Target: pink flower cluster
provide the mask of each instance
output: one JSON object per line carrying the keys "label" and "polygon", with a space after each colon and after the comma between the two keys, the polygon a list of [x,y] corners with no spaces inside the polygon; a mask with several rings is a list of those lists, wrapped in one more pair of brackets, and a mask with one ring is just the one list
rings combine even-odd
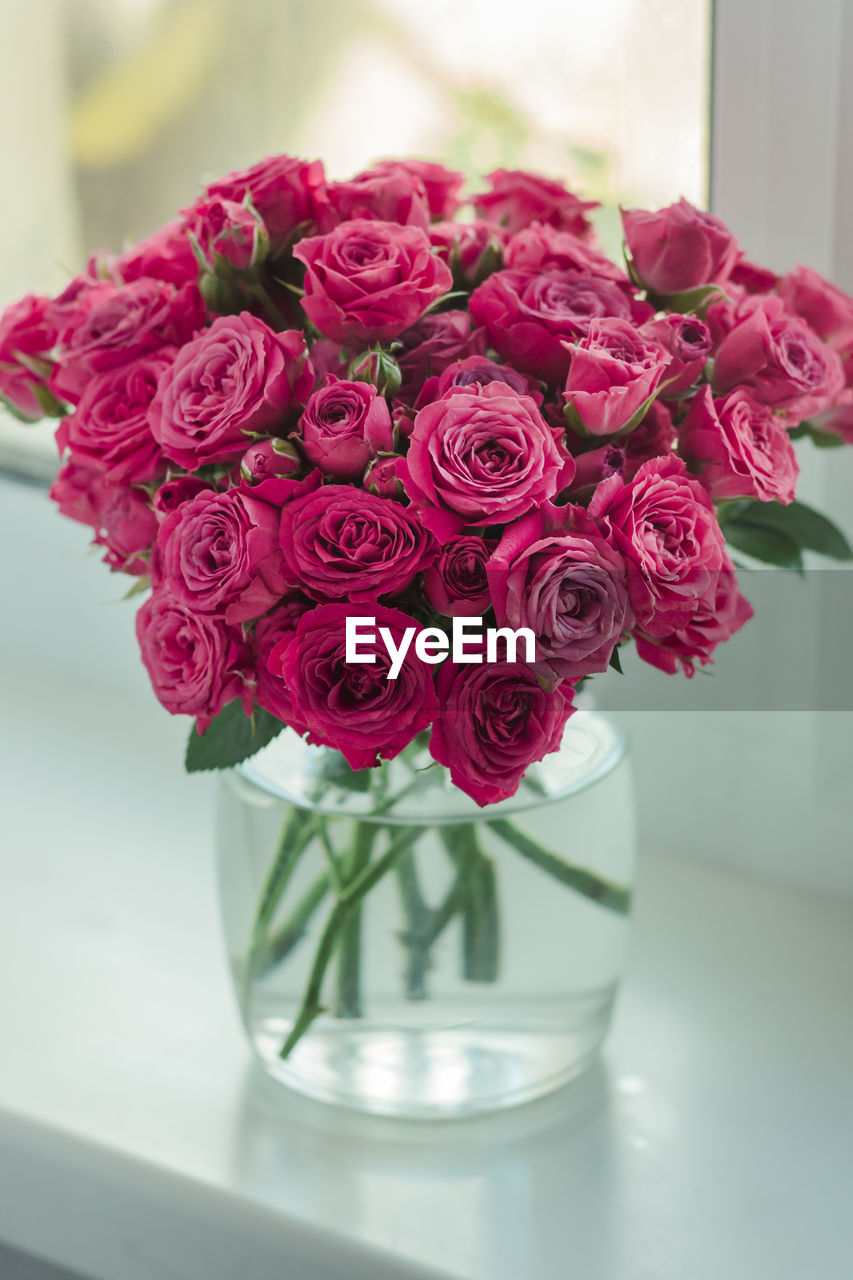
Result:
{"label": "pink flower cluster", "polygon": [[[457,785],[483,804],[510,796],[530,764],[558,747],[579,679],[608,669],[617,645],[632,637],[642,658],[668,672],[691,672],[752,615],[739,591],[714,504],[733,498],[787,504],[794,498],[797,464],[789,432],[806,418],[853,440],[853,301],[806,267],[779,278],[746,262],[727,226],[683,201],[659,212],[624,210],[627,274],[596,247],[587,204],[558,183],[527,172],[497,171],[473,199],[474,219],[458,222],[463,176],[422,161],[384,162],[346,182],[327,182],[321,165],[277,156],[212,184],[179,218],[120,257],[101,255],[56,298],[26,297],[0,318],[0,394],[26,419],[55,412],[62,463],[51,495],[65,515],[91,526],[111,568],[151,580],[136,623],[139,645],[156,694],[168,711],[194,716],[202,733],[225,706],[239,698],[248,717],[261,708],[312,741],[340,749],[355,769],[392,757],[431,725],[431,749]],[[458,615],[535,633],[536,662],[425,665],[410,646],[397,679],[388,679],[388,650],[377,644],[374,663],[347,662],[345,622],[369,615],[394,636],[429,626],[447,630]]]}

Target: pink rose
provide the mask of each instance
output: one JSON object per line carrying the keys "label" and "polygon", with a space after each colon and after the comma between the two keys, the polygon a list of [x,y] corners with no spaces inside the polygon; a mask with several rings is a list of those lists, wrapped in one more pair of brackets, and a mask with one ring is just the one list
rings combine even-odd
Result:
{"label": "pink rose", "polygon": [[299,241],[293,255],[306,265],[305,296],[301,302],[308,317],[324,336],[359,349],[372,342],[387,342],[412,326],[428,307],[452,287],[451,271],[433,255],[427,235],[421,228],[371,220],[359,219],[344,223],[329,234]]}
{"label": "pink rose", "polygon": [[563,396],[590,435],[612,435],[627,427],[658,388],[669,361],[668,353],[660,344],[645,337],[629,322],[617,318],[592,321],[586,335],[570,348],[571,362]]}
{"label": "pink rose", "polygon": [[214,269],[217,256],[223,258],[239,271],[245,271],[254,266],[265,257],[269,242],[265,227],[258,214],[244,204],[218,198],[201,199],[190,208],[182,211],[187,221],[187,235],[193,235],[210,268]]}
{"label": "pink rose", "polygon": [[183,503],[187,502],[206,491],[214,492],[216,488],[212,482],[197,476],[181,475],[165,481],[160,485],[153,497],[152,506],[159,521]]}
{"label": "pink rose", "polygon": [[239,629],[228,626],[217,616],[202,613],[178,599],[164,586],[154,591],[138,612],[136,620],[136,631],[142,658],[158,701],[172,714],[186,714],[197,716],[199,730],[203,731],[226,704],[243,693],[246,654]]}
{"label": "pink rose", "polygon": [[680,433],[679,453],[698,474],[702,482],[716,500],[747,497],[787,504],[793,501],[799,469],[793,444],[770,408],[757,399],[749,389],[741,388],[720,399],[714,399],[710,387],[706,386],[692,401]]}
{"label": "pink rose", "polygon": [[151,235],[141,240],[118,258],[108,258],[108,267],[118,283],[129,283],[147,277],[159,279],[178,287],[188,284],[197,284],[199,271],[188,235],[185,221],[181,218],[171,221]]}
{"label": "pink rose", "polygon": [[298,599],[282,600],[276,608],[258,620],[254,630],[254,654],[256,689],[256,702],[263,708],[302,735],[306,732],[307,727],[296,711],[292,695],[280,673],[280,663],[277,670],[272,669],[270,664],[271,656],[276,646],[287,640],[294,634],[300,618],[308,608],[305,602]]}
{"label": "pink rose", "polygon": [[321,377],[326,374],[332,374],[336,377],[345,378],[349,363],[342,345],[323,338],[314,341],[311,347],[311,360],[317,377]]}
{"label": "pink rose", "polygon": [[486,569],[498,626],[529,627],[536,637],[536,659],[552,677],[574,680],[606,669],[615,646],[632,627],[633,617],[628,598],[625,563],[582,508],[548,506],[507,527]]}
{"label": "pink rose", "polygon": [[442,546],[436,560],[423,574],[422,582],[424,594],[438,612],[447,617],[461,616],[478,617],[486,613],[492,604],[485,566],[496,543],[477,535],[465,534],[451,539]]}
{"label": "pink rose", "polygon": [[573,462],[559,447],[555,432],[546,424],[532,398],[518,395],[502,383],[462,387],[418,411],[407,456],[400,464],[400,475],[409,498],[420,510],[423,521],[443,542],[466,526],[506,523],[540,505],[572,480]]}
{"label": "pink rose", "polygon": [[157,534],[157,520],[148,495],[143,489],[122,485],[111,484],[104,488],[98,510],[99,528],[94,541],[108,550],[104,560],[114,570],[137,576],[145,574],[149,571],[149,556]]}
{"label": "pink rose", "polygon": [[726,641],[754,615],[752,607],[739,591],[736,576],[730,563],[726,563],[722,569],[714,578],[710,591],[698,600],[692,614],[679,620],[679,624],[670,632],[656,637],[635,636],[636,648],[640,658],[668,674],[675,674],[680,666],[687,678],[694,676],[696,660],[703,666],[711,662],[711,654],[718,644]]}
{"label": "pink rose", "polygon": [[725,559],[724,540],[710,499],[700,482],[688,475],[683,461],[672,454],[645,462],[628,483],[615,476],[600,483],[587,510],[601,525],[603,533],[625,559],[630,603],[643,630],[651,635],[665,634],[681,623],[680,618],[693,612],[697,601],[712,590]]}
{"label": "pink rose", "polygon": [[797,421],[831,407],[841,397],[844,387],[844,374],[839,355],[807,325],[789,312],[781,298],[754,296],[742,303],[736,324],[723,339],[714,360],[714,386],[720,394],[742,385],[751,386],[759,398],[776,409],[789,411]]}
{"label": "pink rose", "polygon": [[623,476],[627,475],[626,455],[623,440],[617,444],[611,443],[574,455],[576,470],[569,493],[573,496],[582,494],[591,496],[591,490],[601,481],[613,475]]}
{"label": "pink rose", "polygon": [[217,318],[209,328],[183,347],[163,378],[150,415],[151,428],[167,457],[191,471],[206,463],[232,461],[244,452],[250,432],[276,431],[294,406],[304,403],[313,385],[313,372],[301,331],[274,332],[262,320],[244,312]]}
{"label": "pink rose", "polygon": [[622,209],[622,223],[634,270],[647,289],[660,296],[668,296],[706,284],[725,282],[741,254],[737,242],[728,227],[716,216],[696,208],[682,198],[675,204],[657,212],[634,209]]}
{"label": "pink rose", "polygon": [[381,451],[390,451],[393,446],[393,431],[390,412],[386,400],[377,394],[376,387],[367,383],[338,380],[330,376],[310,397],[300,420],[299,431],[305,453],[310,461],[327,475],[340,479],[355,480],[361,476],[371,458]]}
{"label": "pink rose", "polygon": [[455,282],[461,286],[473,287],[502,265],[502,244],[506,237],[501,228],[492,223],[478,219],[471,222],[442,221],[433,224],[429,229],[431,242],[438,255],[450,268]]}
{"label": "pink rose", "polygon": [[206,196],[241,204],[248,196],[261,217],[275,247],[284,242],[299,228],[315,222],[327,207],[323,166],[319,161],[309,162],[285,155],[266,158],[248,168],[232,172],[207,187]]}
{"label": "pink rose", "polygon": [[570,232],[560,230],[550,225],[536,222],[519,230],[508,241],[504,254],[504,265],[511,269],[534,271],[575,271],[611,280],[629,290],[629,281],[623,270],[600,251]]}
{"label": "pink rose", "polygon": [[161,521],[157,535],[157,553],[151,566],[154,585],[166,582],[172,595],[196,611],[222,613],[227,623],[238,623],[261,616],[286,591],[288,583],[278,542],[279,509],[254,497],[250,489],[241,487],[219,493],[208,490],[185,502]]}
{"label": "pink rose", "polygon": [[50,368],[47,364],[44,376],[39,376],[27,361],[34,361],[37,365],[46,360],[56,341],[57,331],[52,315],[50,300],[44,297],[28,295],[9,306],[0,314],[0,395],[19,413],[34,420],[43,416],[43,410],[35,390],[45,385]]}
{"label": "pink rose", "polygon": [[439,163],[415,159],[381,161],[373,167],[371,172],[380,174],[403,171],[420,183],[426,195],[430,217],[434,219],[447,219],[452,218],[461,201],[460,193],[465,181],[465,174],[451,170]]}
{"label": "pink rose", "polygon": [[744,258],[740,258],[733,267],[727,281],[727,292],[731,291],[732,285],[746,294],[763,293],[769,293],[774,291],[780,279],[776,273]]}
{"label": "pink rose", "polygon": [[816,417],[816,424],[819,429],[836,435],[846,444],[853,444],[853,403],[848,402]]}
{"label": "pink rose", "polygon": [[[421,629],[415,620],[398,610],[372,604],[364,615],[347,603],[326,604],[302,615],[293,636],[278,643],[269,658],[270,671],[282,678],[293,699],[296,712],[309,731],[309,742],[339,749],[354,770],[373,766],[381,759],[391,759],[432,722],[438,710],[431,668],[416,657],[411,643],[396,679],[388,678],[392,661],[378,631],[385,627],[398,651],[407,628]],[[373,656],[374,662],[347,663],[346,656],[346,619],[363,616],[375,619],[375,642],[360,639],[359,652]]]}
{"label": "pink rose", "polygon": [[285,505],[281,517],[280,542],[293,584],[318,601],[346,599],[359,603],[401,593],[436,555],[432,539],[411,510],[398,503],[351,486],[329,485]]}
{"label": "pink rose", "polygon": [[425,315],[420,321],[400,335],[393,348],[402,379],[398,394],[401,399],[410,402],[415,400],[426,380],[441,373],[448,365],[471,355],[482,355],[485,351],[485,334],[476,330],[472,331],[468,313],[460,309]]}
{"label": "pink rose", "polygon": [[198,289],[192,284],[179,288],[157,279],[141,278],[124,286],[98,285],[82,290],[69,308],[65,325],[60,333],[57,355],[58,365],[51,384],[60,397],[76,403],[93,375],[124,365],[132,360],[164,347],[181,346],[204,325],[205,313]]}
{"label": "pink rose", "polygon": [[487,175],[491,190],[474,196],[474,205],[478,214],[502,225],[512,234],[535,222],[548,224],[581,237],[589,234],[591,225],[585,213],[598,206],[598,202],[581,200],[566,188],[562,182],[521,170],[499,170]]}
{"label": "pink rose", "polygon": [[297,475],[302,469],[302,460],[295,446],[288,440],[277,438],[268,438],[256,442],[247,449],[240,462],[240,478],[250,484],[255,484],[272,478]]}
{"label": "pink rose", "polygon": [[651,315],[651,308],[637,303],[615,282],[573,271],[539,273],[505,270],[492,274],[470,297],[470,313],[475,323],[485,329],[490,343],[506,361],[518,369],[555,384],[562,382],[568,371],[571,356],[562,343],[584,336],[593,320],[609,316],[640,321]]}
{"label": "pink rose", "polygon": [[417,402],[418,409],[441,398],[454,388],[475,385],[486,385],[491,382],[502,382],[518,394],[530,396],[540,407],[543,400],[540,384],[530,376],[514,370],[511,366],[497,363],[481,355],[474,355],[448,365],[438,377],[430,378],[423,384]]}
{"label": "pink rose", "polygon": [[131,362],[92,377],[84,389],[75,411],[62,422],[55,435],[61,451],[69,446],[79,458],[85,457],[103,465],[105,481],[140,484],[166,472],[168,463],[149,427],[148,415],[160,381],[176,355],[174,348],[162,348]]}
{"label": "pink rose", "polygon": [[390,162],[365,170],[349,181],[329,183],[327,190],[331,216],[324,226],[328,228],[337,223],[357,219],[375,219],[385,222],[417,226],[425,230],[431,221],[425,187],[419,177],[402,166]]}
{"label": "pink rose", "polygon": [[102,466],[89,460],[72,454],[61,465],[49,493],[50,498],[56,503],[62,516],[97,529],[100,524],[100,512],[106,490]]}
{"label": "pink rose", "polygon": [[544,690],[532,668],[522,663],[454,664],[448,659],[439,670],[436,686],[441,708],[431,732],[430,751],[434,759],[449,769],[452,783],[482,806],[513,796],[529,766],[560,747],[567,720],[574,711],[571,688],[567,684],[554,691]]}
{"label": "pink rose", "polygon": [[853,343],[853,299],[811,268],[799,266],[779,281],[778,293],[789,310],[806,321],[809,327],[840,351]]}
{"label": "pink rose", "polygon": [[645,323],[641,331],[643,336],[661,345],[668,353],[670,358],[663,379],[666,385],[662,393],[667,398],[672,398],[687,390],[700,376],[711,351],[712,344],[711,335],[707,325],[695,316],[670,313]]}
{"label": "pink rose", "polygon": [[401,500],[406,496],[398,476],[398,464],[400,459],[398,454],[385,453],[372,459],[365,471],[363,480],[364,488],[370,492],[385,498]]}

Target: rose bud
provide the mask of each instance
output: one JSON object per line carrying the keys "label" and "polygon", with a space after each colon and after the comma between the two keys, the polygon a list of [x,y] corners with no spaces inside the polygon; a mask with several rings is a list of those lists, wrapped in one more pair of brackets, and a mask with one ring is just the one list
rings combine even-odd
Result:
{"label": "rose bud", "polygon": [[352,381],[372,384],[382,396],[393,397],[398,392],[402,379],[400,367],[393,355],[383,349],[379,348],[364,353],[351,361],[348,371],[348,376]]}
{"label": "rose bud", "polygon": [[256,210],[246,201],[240,204],[230,200],[209,198],[200,200],[192,207],[181,212],[187,220],[187,229],[201,268],[216,275],[225,266],[224,274],[229,275],[228,266],[239,272],[250,271],[266,258],[269,248],[269,238],[263,223]]}
{"label": "rose bud", "polygon": [[302,460],[297,449],[288,441],[276,438],[261,440],[250,446],[241,460],[240,467],[241,477],[250,483],[264,480],[274,476],[288,476],[299,472],[302,468]]}
{"label": "rose bud", "polygon": [[492,605],[485,565],[495,548],[495,543],[473,534],[457,536],[444,544],[436,560],[422,575],[424,592],[432,605],[444,616],[482,616]]}
{"label": "rose bud", "polygon": [[723,221],[714,215],[698,209],[682,198],[675,204],[657,212],[627,209],[622,211],[623,228],[635,275],[647,289],[662,297],[670,296],[702,285],[726,281],[741,254],[736,239]]}
{"label": "rose bud", "polygon": [[641,334],[660,344],[670,354],[670,361],[664,373],[665,388],[662,393],[667,399],[687,390],[700,376],[711,350],[711,336],[709,328],[703,321],[692,315],[669,314],[642,325]]}
{"label": "rose bud", "polygon": [[398,467],[399,455],[393,454],[381,454],[370,462],[364,474],[364,487],[371,492],[383,497],[398,499],[404,497],[404,489],[398,477]]}
{"label": "rose bud", "polygon": [[304,450],[310,461],[327,475],[340,479],[354,480],[361,476],[367,464],[376,453],[393,449],[393,434],[390,411],[386,402],[373,385],[365,382],[342,381],[328,375],[323,385],[313,392],[301,417],[299,430]]}
{"label": "rose bud", "polygon": [[602,480],[614,474],[624,475],[625,471],[626,457],[625,450],[613,444],[607,444],[602,447],[574,456],[576,469],[570,492],[575,498],[579,491],[593,488]]}
{"label": "rose bud", "polygon": [[165,481],[157,490],[152,501],[152,506],[157,518],[161,520],[183,503],[196,497],[200,493],[214,487],[210,482],[199,477],[190,475],[182,475]]}

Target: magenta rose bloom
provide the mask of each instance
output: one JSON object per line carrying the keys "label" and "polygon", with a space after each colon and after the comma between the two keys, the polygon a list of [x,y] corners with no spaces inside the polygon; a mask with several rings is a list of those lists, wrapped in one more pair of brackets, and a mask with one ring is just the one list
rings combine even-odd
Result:
{"label": "magenta rose bloom", "polygon": [[670,356],[663,380],[667,384],[662,392],[665,398],[672,398],[687,390],[700,376],[711,351],[712,344],[710,332],[706,324],[695,316],[672,313],[650,321],[642,326],[641,335],[661,345]]}
{"label": "magenta rose bloom", "polygon": [[449,769],[452,783],[482,806],[513,796],[529,766],[560,747],[567,720],[574,711],[571,686],[565,685],[555,690],[545,690],[533,669],[522,663],[454,664],[448,659],[439,670],[436,686],[441,708],[431,732],[430,753],[437,762]]}
{"label": "magenta rose bloom", "polygon": [[445,541],[466,526],[506,523],[542,504],[571,482],[575,465],[559,448],[556,432],[544,421],[534,401],[513,391],[501,382],[459,388],[418,412],[407,455],[399,465],[399,473],[409,498],[421,512],[423,523]]}
{"label": "magenta rose bloom", "polygon": [[191,208],[181,211],[186,220],[186,235],[192,234],[209,266],[213,269],[216,257],[222,257],[237,270],[244,271],[257,264],[266,254],[269,242],[265,227],[257,212],[244,204],[218,198],[201,199]]}
{"label": "magenta rose bloom", "polygon": [[313,385],[313,371],[301,331],[276,332],[248,312],[216,318],[212,325],[182,349],[164,377],[151,409],[150,421],[153,434],[167,456],[190,471],[208,463],[233,461],[245,451],[249,432],[274,432],[294,406],[304,404]]}
{"label": "magenta rose bloom", "polygon": [[393,447],[393,430],[388,402],[377,394],[376,387],[367,383],[338,380],[330,376],[310,397],[300,420],[299,432],[307,458],[325,474],[339,479],[354,480],[361,476],[372,457]]}
{"label": "magenta rose bloom", "polygon": [[344,223],[328,234],[299,241],[293,253],[307,268],[302,306],[311,321],[325,337],[360,349],[372,342],[386,342],[410,328],[436,300],[451,289],[452,277],[448,268],[432,252],[427,234],[420,228],[370,220],[358,219]]}
{"label": "magenta rose bloom", "polygon": [[680,668],[688,678],[693,676],[697,660],[703,667],[712,661],[711,655],[717,645],[727,640],[755,614],[748,601],[740,594],[734,569],[729,562],[715,577],[707,594],[699,599],[692,614],[679,620],[679,625],[671,631],[655,637],[647,637],[640,633],[635,636],[636,648],[640,658],[668,674],[675,674]]}
{"label": "magenta rose bloom", "polygon": [[182,346],[204,325],[205,315],[200,293],[193,284],[179,288],[158,279],[142,278],[123,286],[99,285],[81,291],[65,311],[66,321],[59,335],[57,362],[51,385],[62,398],[77,402],[92,376],[118,367],[160,348]]}
{"label": "magenta rose bloom", "polygon": [[486,385],[492,382],[502,382],[518,394],[530,396],[538,406],[542,405],[543,397],[540,384],[530,376],[514,370],[511,366],[495,362],[482,355],[474,355],[448,365],[439,376],[428,379],[422,386],[417,403],[418,409],[441,398],[454,388],[476,385]]}
{"label": "magenta rose bloom", "polygon": [[635,301],[614,281],[573,271],[536,273],[525,271],[504,270],[492,274],[470,297],[470,313],[475,323],[485,329],[489,342],[507,362],[519,369],[551,383],[561,383],[568,372],[571,356],[562,343],[584,337],[592,320],[610,316],[628,320],[643,320],[652,314],[651,307]]}
{"label": "magenta rose bloom", "polygon": [[277,607],[258,620],[254,630],[253,647],[256,689],[255,695],[258,705],[282,721],[301,735],[305,733],[307,728],[295,708],[293,697],[280,672],[280,664],[269,665],[274,648],[294,635],[300,618],[309,607],[304,601],[297,599],[281,600]]}
{"label": "magenta rose bloom", "polygon": [[[391,658],[378,630],[386,627],[397,650],[407,629],[421,630],[418,623],[401,611],[374,604],[363,613],[341,603],[324,605],[302,615],[293,636],[276,644],[268,662],[273,675],[280,675],[293,698],[296,714],[307,727],[310,742],[339,749],[354,770],[375,766],[381,759],[392,759],[433,720],[438,710],[431,667],[416,658],[412,641],[397,677],[390,680]],[[375,619],[374,642],[359,639],[358,652],[373,656],[374,662],[346,662],[346,618],[367,617]]]}
{"label": "magenta rose bloom", "polygon": [[550,225],[536,222],[521,229],[508,239],[504,253],[504,264],[507,268],[530,271],[575,271],[611,280],[629,290],[629,281],[623,270],[599,250],[569,232],[560,230]]}
{"label": "magenta rose bloom", "polygon": [[536,660],[552,678],[576,681],[586,675],[606,670],[615,646],[633,626],[633,616],[628,598],[625,564],[621,555],[610,545],[581,507],[546,507],[507,527],[487,567],[489,585],[499,626],[529,627],[536,637]]}
{"label": "magenta rose bloom", "polygon": [[401,165],[388,162],[361,172],[349,181],[328,183],[327,194],[330,210],[326,227],[356,219],[375,219],[385,222],[417,226],[425,230],[431,221],[426,191],[420,178]]}
{"label": "magenta rose bloom", "polygon": [[50,300],[45,297],[28,295],[9,306],[0,314],[0,395],[19,413],[35,421],[44,414],[34,389],[45,385],[49,366],[44,377],[40,377],[24,361],[28,360],[38,363],[46,360],[56,341],[57,333]]}
{"label": "magenta rose bloom", "polygon": [[795,270],[782,277],[778,284],[778,293],[789,310],[803,319],[822,338],[838,349],[844,348],[853,342],[853,299],[810,267],[798,266]]}
{"label": "magenta rose bloom", "polygon": [[420,321],[400,335],[393,349],[402,378],[398,394],[401,400],[411,402],[416,399],[424,384],[431,377],[439,374],[452,363],[472,355],[482,355],[485,351],[485,335],[482,331],[472,330],[469,316],[466,311],[453,310],[424,316]]}
{"label": "magenta rose bloom", "polygon": [[145,490],[127,485],[110,484],[104,490],[98,509],[99,527],[94,542],[107,550],[104,560],[112,569],[138,577],[149,572],[149,558],[157,533],[157,519]]}
{"label": "magenta rose bloom", "polygon": [[684,423],[680,429],[679,452],[715,499],[746,498],[787,503],[793,502],[799,469],[794,448],[788,434],[769,407],[757,399],[749,389],[741,388],[720,399],[714,399],[710,387],[706,386],[692,401]]}
{"label": "magenta rose bloom", "polygon": [[604,479],[614,475],[625,476],[627,471],[624,440],[617,443],[611,442],[597,448],[574,455],[576,471],[568,493],[571,498],[577,495],[591,496],[592,489]]}
{"label": "magenta rose bloom", "polygon": [[72,454],[60,467],[55,480],[49,491],[49,496],[57,505],[61,514],[65,517],[96,529],[100,522],[99,514],[107,487],[103,475],[103,469],[100,465]]}
{"label": "magenta rose bloom", "polygon": [[327,207],[324,170],[320,161],[309,162],[285,155],[266,158],[248,168],[232,172],[207,187],[207,197],[243,204],[247,195],[261,217],[275,246],[286,241],[296,229],[315,222]]}
{"label": "magenta rose bloom", "polygon": [[152,500],[152,507],[159,521],[178,508],[181,504],[189,501],[205,491],[215,492],[216,486],[211,482],[198,476],[180,475],[164,481],[158,488]]}
{"label": "magenta rose bloom", "polygon": [[182,217],[169,222],[151,235],[139,241],[119,257],[107,256],[107,268],[117,283],[129,283],[147,277],[161,280],[178,287],[197,283],[199,272],[198,267],[187,232],[187,225]]}
{"label": "magenta rose bloom", "polygon": [[155,585],[166,581],[173,596],[197,611],[222,613],[228,624],[259,617],[286,591],[288,585],[278,541],[279,509],[254,497],[251,489],[240,487],[219,493],[207,490],[181,505],[162,520],[157,536],[157,553],[152,564],[152,580]]}
{"label": "magenta rose bloom", "polygon": [[716,354],[714,368],[714,386],[720,394],[742,385],[752,386],[759,399],[776,409],[788,411],[797,421],[831,407],[844,392],[844,373],[839,355],[807,325],[789,312],[780,298],[755,296],[748,299],[740,309],[737,321],[722,341]]}
{"label": "magenta rose bloom", "polygon": [[400,594],[413,580],[415,575],[429,564],[435,555],[433,540],[412,511],[399,503],[351,486],[327,485],[284,506],[281,516],[280,542],[293,584],[317,601],[348,599],[357,602],[373,601],[382,596]]}
{"label": "magenta rose bloom", "polygon": [[474,197],[475,210],[479,215],[502,225],[512,234],[526,227],[532,222],[547,224],[581,237],[588,235],[592,227],[585,213],[599,206],[597,201],[583,201],[567,189],[562,182],[526,171],[499,169],[486,176],[491,189]]}
{"label": "magenta rose bloom", "polygon": [[150,428],[148,416],[161,379],[177,354],[173,348],[162,348],[127,364],[92,377],[86,386],[74,412],[63,420],[55,435],[60,450],[70,447],[78,457],[86,457],[103,466],[105,481],[139,484],[166,473],[168,463]]}
{"label": "magenta rose bloom", "polygon": [[272,478],[298,475],[302,471],[303,461],[296,448],[290,441],[279,438],[267,438],[258,441],[250,446],[240,460],[240,478],[248,483],[253,485]]}
{"label": "magenta rose bloom", "polygon": [[473,534],[465,534],[451,539],[442,546],[434,563],[422,574],[423,591],[429,601],[438,612],[445,616],[479,617],[486,613],[492,604],[486,570],[487,561],[495,546],[495,542]]}
{"label": "magenta rose bloom", "polygon": [[420,183],[426,196],[430,218],[442,220],[452,218],[461,202],[460,193],[465,181],[465,175],[461,172],[450,170],[440,163],[414,159],[381,161],[372,167],[371,172],[377,174],[387,174],[402,171]]}
{"label": "magenta rose bloom", "polygon": [[227,703],[244,693],[244,679],[247,657],[240,630],[227,625],[217,616],[201,613],[177,598],[164,586],[154,591],[138,612],[136,620],[136,632],[142,658],[158,701],[172,714],[187,714],[197,717],[198,731],[203,732]]}
{"label": "magenta rose bloom", "polygon": [[724,540],[710,498],[699,481],[688,475],[684,462],[672,454],[643,463],[628,483],[615,476],[599,484],[587,510],[600,524],[605,535],[626,561],[629,598],[641,628],[650,635],[664,634],[680,624],[680,616],[692,614],[698,600],[712,590],[725,560]]}
{"label": "magenta rose bloom", "polygon": [[614,434],[625,428],[658,388],[670,361],[668,352],[658,343],[645,337],[631,323],[618,319],[592,321],[586,335],[570,348],[571,362],[563,394],[566,401],[589,434],[598,436]]}
{"label": "magenta rose bloom", "polygon": [[729,276],[740,255],[737,241],[723,221],[714,215],[698,209],[682,198],[675,204],[657,212],[634,209],[622,209],[622,220],[625,237],[635,271],[645,287],[660,296],[671,295],[706,284],[724,282]]}

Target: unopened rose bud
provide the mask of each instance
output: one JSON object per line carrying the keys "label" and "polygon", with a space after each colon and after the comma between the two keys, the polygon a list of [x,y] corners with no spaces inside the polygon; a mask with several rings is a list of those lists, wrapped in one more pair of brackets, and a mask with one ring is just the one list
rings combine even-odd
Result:
{"label": "unopened rose bud", "polygon": [[388,352],[380,348],[363,353],[350,363],[348,374],[349,380],[368,383],[375,386],[380,394],[390,398],[398,392],[402,379],[400,369],[396,359]]}
{"label": "unopened rose bud", "polygon": [[364,477],[364,487],[379,496],[391,498],[401,498],[404,493],[403,487],[397,476],[397,465],[400,459],[396,454],[383,454],[373,459],[366,469]]}
{"label": "unopened rose bud", "polygon": [[276,476],[288,476],[299,472],[302,467],[302,460],[295,446],[288,441],[277,438],[261,440],[250,446],[241,461],[240,470],[243,479],[251,483]]}

